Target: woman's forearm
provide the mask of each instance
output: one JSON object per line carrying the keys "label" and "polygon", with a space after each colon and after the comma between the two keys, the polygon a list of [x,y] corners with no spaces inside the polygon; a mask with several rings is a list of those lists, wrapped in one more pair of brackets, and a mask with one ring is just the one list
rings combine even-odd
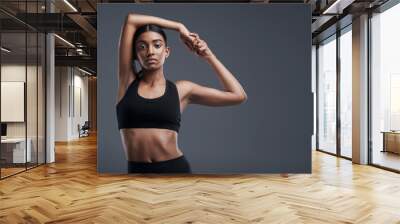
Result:
{"label": "woman's forearm", "polygon": [[245,100],[247,99],[247,95],[239,82],[234,76],[219,60],[213,53],[208,57],[207,56],[206,61],[210,64],[217,74],[220,81],[224,87],[225,91],[227,91],[235,94],[241,97]]}
{"label": "woman's forearm", "polygon": [[143,25],[149,24],[153,24],[169,29],[177,30],[178,31],[181,29],[182,25],[181,23],[174,21],[153,16],[144,15],[132,13],[130,13],[127,18],[127,22],[137,28]]}

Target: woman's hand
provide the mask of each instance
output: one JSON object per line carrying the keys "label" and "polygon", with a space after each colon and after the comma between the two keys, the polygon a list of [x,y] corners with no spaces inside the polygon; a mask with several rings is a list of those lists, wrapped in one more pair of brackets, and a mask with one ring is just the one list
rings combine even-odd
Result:
{"label": "woman's hand", "polygon": [[197,52],[196,53],[196,54],[205,59],[207,59],[213,56],[213,54],[212,52],[205,41],[201,39],[197,33],[192,33],[188,34],[193,38],[192,43],[193,47],[193,51]]}
{"label": "woman's hand", "polygon": [[181,23],[178,30],[180,34],[180,37],[182,41],[187,47],[190,51],[194,51],[193,40],[194,38],[190,36],[190,33],[188,29],[182,24]]}

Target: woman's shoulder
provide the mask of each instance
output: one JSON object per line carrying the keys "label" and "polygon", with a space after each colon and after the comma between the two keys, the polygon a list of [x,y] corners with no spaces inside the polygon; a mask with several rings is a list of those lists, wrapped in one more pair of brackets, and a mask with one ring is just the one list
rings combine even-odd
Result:
{"label": "woman's shoulder", "polygon": [[192,84],[196,84],[192,82],[193,81],[185,80],[177,80],[176,79],[175,84],[178,88],[185,89],[192,88],[190,87],[194,85]]}
{"label": "woman's shoulder", "polygon": [[186,95],[191,91],[192,87],[195,84],[191,81],[187,80],[176,80],[174,83],[176,86],[178,90],[180,96],[181,95],[183,96]]}
{"label": "woman's shoulder", "polygon": [[132,76],[129,76],[125,79],[119,81],[119,88],[121,88],[125,90],[127,89],[131,86],[140,79],[135,75],[130,75]]}

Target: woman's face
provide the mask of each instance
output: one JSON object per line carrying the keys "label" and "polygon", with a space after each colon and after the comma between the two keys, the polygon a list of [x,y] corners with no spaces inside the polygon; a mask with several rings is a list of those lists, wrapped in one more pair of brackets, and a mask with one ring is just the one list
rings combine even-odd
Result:
{"label": "woman's face", "polygon": [[156,70],[162,67],[166,59],[169,55],[170,49],[166,45],[165,41],[162,35],[156,32],[148,31],[141,34],[137,40],[135,44],[136,55],[139,62],[143,69],[148,70]]}

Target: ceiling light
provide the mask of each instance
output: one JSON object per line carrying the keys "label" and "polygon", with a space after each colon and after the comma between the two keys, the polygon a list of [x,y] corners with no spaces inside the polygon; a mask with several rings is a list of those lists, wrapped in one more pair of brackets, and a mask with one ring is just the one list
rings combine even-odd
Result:
{"label": "ceiling light", "polygon": [[69,0],[64,0],[64,1],[73,11],[78,12],[78,11],[72,4],[67,1]]}
{"label": "ceiling light", "polygon": [[68,45],[74,48],[75,48],[75,45],[74,45],[68,41],[56,34],[54,34],[56,37]]}
{"label": "ceiling light", "polygon": [[1,46],[1,51],[3,51],[7,53],[10,53],[12,51],[6,48],[2,47]]}
{"label": "ceiling light", "polygon": [[332,4],[328,7],[328,8],[324,10],[322,14],[342,14],[344,9],[349,6],[349,5],[355,1],[356,0],[337,0]]}
{"label": "ceiling light", "polygon": [[88,72],[87,71],[82,69],[78,67],[77,66],[78,70],[79,70],[84,73],[90,75],[88,76],[92,76],[92,74]]}
{"label": "ceiling light", "polygon": [[331,10],[335,8],[340,1],[341,0],[336,0],[335,2],[326,9],[324,10],[322,14],[325,14],[330,13]]}

